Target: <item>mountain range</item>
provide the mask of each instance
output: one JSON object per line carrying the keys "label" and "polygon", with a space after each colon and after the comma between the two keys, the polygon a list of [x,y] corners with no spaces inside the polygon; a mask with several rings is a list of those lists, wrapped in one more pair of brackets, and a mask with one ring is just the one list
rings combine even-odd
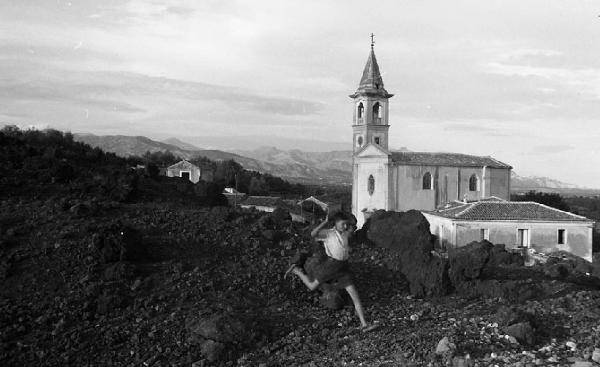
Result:
{"label": "mountain range", "polygon": [[[273,147],[262,147],[255,149],[226,151],[213,149],[203,149],[194,145],[176,138],[171,138],[161,141],[153,140],[143,136],[125,136],[121,135],[103,136],[88,134],[75,134],[75,139],[121,156],[142,155],[147,152],[170,151],[181,158],[188,159],[201,156],[217,161],[233,159],[247,169],[267,173],[295,182],[311,184],[340,184],[347,185],[351,184],[352,160],[352,152],[348,150],[338,150],[326,152],[308,152],[297,149],[284,150]],[[513,170],[511,180],[512,191],[520,192],[532,190],[549,192],[576,193],[588,190],[587,189],[551,178],[534,176],[528,177],[518,175]]]}

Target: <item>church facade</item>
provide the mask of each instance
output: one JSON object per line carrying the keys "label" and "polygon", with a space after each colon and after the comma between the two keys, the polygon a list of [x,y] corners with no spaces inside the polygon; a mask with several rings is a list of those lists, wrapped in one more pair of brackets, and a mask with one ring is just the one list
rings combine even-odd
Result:
{"label": "church facade", "polygon": [[357,91],[349,97],[353,99],[353,166],[352,209],[360,227],[373,211],[380,209],[399,211],[414,209],[428,211],[438,209],[454,201],[473,201],[493,196],[506,200],[510,200],[510,177],[512,167],[491,157],[451,153],[407,152],[390,151],[388,146],[389,118],[389,100],[393,95],[386,92],[372,45]]}

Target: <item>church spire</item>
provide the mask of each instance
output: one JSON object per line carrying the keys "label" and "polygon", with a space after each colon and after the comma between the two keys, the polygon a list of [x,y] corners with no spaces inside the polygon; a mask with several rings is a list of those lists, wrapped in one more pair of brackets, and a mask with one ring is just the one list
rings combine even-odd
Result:
{"label": "church spire", "polygon": [[362,93],[378,95],[388,98],[393,96],[385,90],[383,80],[380,72],[379,67],[374,51],[374,35],[371,33],[371,50],[360,81],[356,94],[362,94]]}

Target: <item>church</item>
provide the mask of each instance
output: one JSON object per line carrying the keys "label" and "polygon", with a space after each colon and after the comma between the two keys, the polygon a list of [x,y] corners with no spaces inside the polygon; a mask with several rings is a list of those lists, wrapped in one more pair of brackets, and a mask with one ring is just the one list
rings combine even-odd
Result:
{"label": "church", "polygon": [[488,156],[477,156],[453,153],[442,153],[391,151],[388,147],[389,119],[389,99],[394,96],[386,91],[374,51],[373,43],[371,43],[371,50],[357,90],[350,97],[353,101],[353,160],[352,210],[360,227],[373,211],[380,209],[399,211],[405,211],[411,209],[430,211],[441,208],[454,201],[476,201],[488,197],[494,197],[506,200],[510,200],[510,186],[511,166]]}

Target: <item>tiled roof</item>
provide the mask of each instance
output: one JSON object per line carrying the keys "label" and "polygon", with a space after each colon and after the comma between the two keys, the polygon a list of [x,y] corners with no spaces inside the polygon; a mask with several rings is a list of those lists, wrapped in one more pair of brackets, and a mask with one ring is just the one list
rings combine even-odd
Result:
{"label": "tiled roof", "polygon": [[447,208],[439,209],[427,213],[453,219],[468,220],[501,220],[544,221],[591,221],[590,219],[534,202],[489,201],[478,201],[480,202],[463,203],[461,204],[456,202],[452,204]]}
{"label": "tiled roof", "polygon": [[244,201],[239,204],[241,205],[256,206],[275,207],[284,205],[284,204],[280,197],[262,196],[248,196]]}
{"label": "tiled roof", "polygon": [[[382,77],[380,72],[379,67],[373,48],[371,50],[360,81],[358,89],[356,93],[364,93],[371,94],[380,95],[386,98],[394,96],[390,94],[385,90]],[[358,94],[355,94],[350,96],[354,98]]]}
{"label": "tiled roof", "polygon": [[186,169],[197,168],[199,167],[195,165],[186,160],[183,160],[179,162],[172,165],[167,168],[169,169]]}
{"label": "tiled roof", "polygon": [[491,157],[477,156],[454,153],[441,153],[419,152],[392,152],[392,161],[400,164],[409,165],[443,166],[483,167],[485,166],[493,168],[512,168],[512,167]]}

